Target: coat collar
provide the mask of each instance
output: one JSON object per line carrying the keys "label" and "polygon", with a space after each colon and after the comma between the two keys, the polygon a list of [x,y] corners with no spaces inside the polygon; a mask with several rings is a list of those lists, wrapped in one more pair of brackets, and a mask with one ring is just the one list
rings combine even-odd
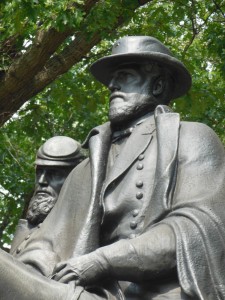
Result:
{"label": "coat collar", "polygon": [[126,143],[123,148],[114,165],[110,171],[107,179],[105,183],[105,190],[109,184],[125,172],[137,158],[148,146],[153,138],[152,134],[155,130],[155,125],[154,116],[152,115],[139,125],[135,127],[132,133],[128,139],[127,139]]}
{"label": "coat collar", "polygon": [[112,131],[111,132],[110,122],[108,122],[91,129],[91,130],[88,134],[85,140],[82,145],[82,147],[87,149],[90,146],[89,143],[90,140],[93,136],[98,135],[101,140],[105,142],[110,142],[108,141],[111,137]]}
{"label": "coat collar", "polygon": [[[147,147],[150,143],[152,138],[152,134],[155,130],[155,121],[152,113],[147,119],[142,122],[138,122],[139,124],[134,129],[123,148],[115,164],[109,174],[104,186],[105,186],[104,190],[113,181],[126,171],[134,161]],[[109,122],[94,128],[91,130],[83,144],[83,147],[88,148],[89,146],[90,154],[90,158],[92,166],[92,173],[95,179],[94,173],[98,177],[104,173],[105,176],[106,165],[107,166],[108,153],[111,142],[111,138],[112,132]],[[100,181],[105,181],[102,175]],[[95,184],[93,181],[93,187]]]}

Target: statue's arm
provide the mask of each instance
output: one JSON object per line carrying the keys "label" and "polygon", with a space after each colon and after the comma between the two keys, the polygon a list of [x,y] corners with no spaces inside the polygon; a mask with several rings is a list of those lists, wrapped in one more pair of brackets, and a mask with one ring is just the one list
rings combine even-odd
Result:
{"label": "statue's arm", "polygon": [[131,240],[121,240],[108,246],[102,247],[89,254],[71,259],[64,263],[58,265],[54,279],[63,282],[68,282],[72,280],[76,280],[78,284],[83,285],[91,284],[106,278],[113,278],[117,280],[123,280],[136,282],[140,282],[164,275],[176,266],[176,254],[175,237],[171,228],[165,224],[161,224],[151,229],[147,232],[138,237]]}
{"label": "statue's arm", "polygon": [[174,232],[167,224],[160,224],[151,229],[147,232],[133,239],[127,240],[122,240],[109,246],[103,247],[98,249],[97,252],[100,256],[104,258],[105,263],[107,266],[107,275],[118,280],[123,280],[135,282],[143,282],[163,275],[164,276],[176,267],[176,244]]}

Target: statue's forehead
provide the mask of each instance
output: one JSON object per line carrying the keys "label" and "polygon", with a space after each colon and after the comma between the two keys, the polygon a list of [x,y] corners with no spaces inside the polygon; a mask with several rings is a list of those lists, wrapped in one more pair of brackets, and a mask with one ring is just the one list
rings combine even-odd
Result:
{"label": "statue's forehead", "polygon": [[139,62],[122,63],[116,66],[111,70],[110,75],[112,76],[118,72],[127,70],[131,71],[135,71],[138,73],[140,72],[146,74],[154,73],[160,69],[161,68],[157,63],[153,62],[146,61],[141,63]]}

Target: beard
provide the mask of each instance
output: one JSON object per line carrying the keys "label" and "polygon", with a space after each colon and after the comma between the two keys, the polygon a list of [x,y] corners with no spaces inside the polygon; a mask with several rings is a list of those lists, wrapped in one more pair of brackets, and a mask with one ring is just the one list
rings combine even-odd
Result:
{"label": "beard", "polygon": [[[123,97],[124,101],[120,103],[110,103],[109,112],[109,119],[111,123],[114,127],[120,126],[122,125],[123,126],[132,121],[133,121],[149,112],[154,110],[158,103],[154,97],[151,97],[147,94],[142,95],[138,94],[131,94],[130,97],[130,102],[128,94]],[[122,93],[120,93],[121,95],[122,97]]]}
{"label": "beard", "polygon": [[55,194],[51,195],[48,193],[36,193],[31,199],[28,209],[26,219],[33,225],[37,225],[42,222],[43,222],[51,210],[54,206],[56,202],[58,197]]}
{"label": "beard", "polygon": [[122,107],[113,108],[115,107],[110,108],[109,113],[109,119],[112,124],[119,125],[122,123],[126,123],[132,120],[136,114],[135,111],[138,111],[138,108],[137,110],[127,104]]}

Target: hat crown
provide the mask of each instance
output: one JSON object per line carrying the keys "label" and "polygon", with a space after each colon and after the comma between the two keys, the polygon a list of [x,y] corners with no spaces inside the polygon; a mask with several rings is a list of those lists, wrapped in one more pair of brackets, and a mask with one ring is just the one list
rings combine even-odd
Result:
{"label": "hat crown", "polygon": [[112,55],[125,54],[131,53],[150,52],[165,54],[171,56],[173,56],[172,55],[168,48],[155,38],[147,36],[127,36],[118,40],[114,45],[112,49]]}
{"label": "hat crown", "polygon": [[69,157],[77,152],[79,144],[76,141],[69,137],[63,136],[56,136],[51,138],[44,143],[39,150],[40,156],[44,154],[45,156],[50,157],[54,157],[55,159],[60,158],[65,158]]}
{"label": "hat crown", "polygon": [[37,155],[35,163],[37,165],[53,165],[57,166],[70,165],[75,165],[77,160],[81,155],[80,154],[80,150],[81,146],[78,142],[73,139],[69,137],[63,136],[56,136],[47,140],[39,149],[37,153]]}
{"label": "hat crown", "polygon": [[96,79],[105,85],[108,86],[112,78],[112,73],[115,69],[121,65],[128,64],[137,63],[144,64],[154,62],[161,65],[166,69],[170,71],[172,77],[174,82],[174,87],[172,97],[174,99],[179,97],[183,95],[188,91],[191,86],[191,76],[184,64],[171,54],[170,50],[156,38],[148,36],[126,36],[119,39],[114,45],[112,50],[112,54],[101,58],[94,63],[92,65],[90,69],[92,74],[94,75]]}

